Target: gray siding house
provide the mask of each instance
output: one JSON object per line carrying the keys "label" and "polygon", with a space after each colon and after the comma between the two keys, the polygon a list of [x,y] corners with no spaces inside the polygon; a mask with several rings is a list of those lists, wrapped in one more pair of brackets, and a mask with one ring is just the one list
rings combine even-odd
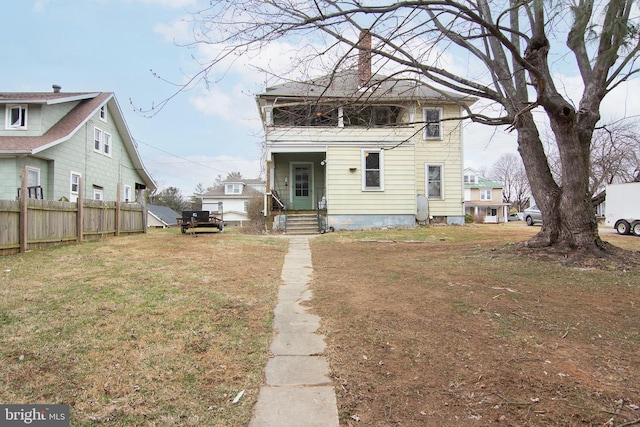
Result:
{"label": "gray siding house", "polygon": [[144,167],[114,94],[109,92],[65,93],[55,84],[52,92],[0,92],[0,114],[4,114],[4,123],[0,123],[0,199],[16,199],[21,185],[21,172],[27,170],[29,197],[56,200],[76,201],[79,195],[79,182],[82,177],[84,184],[83,198],[88,199],[115,201],[119,183],[121,202],[135,202],[139,190],[156,188],[154,181]]}

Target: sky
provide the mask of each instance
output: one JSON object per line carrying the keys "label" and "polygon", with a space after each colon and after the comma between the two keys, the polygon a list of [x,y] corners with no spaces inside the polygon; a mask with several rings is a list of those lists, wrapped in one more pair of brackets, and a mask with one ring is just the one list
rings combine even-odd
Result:
{"label": "sky", "polygon": [[[210,86],[200,85],[176,94],[176,83],[181,83],[201,69],[199,64],[209,53],[200,46],[189,46],[192,36],[188,13],[206,0],[21,0],[4,7],[0,15],[0,28],[4,42],[0,46],[0,91],[10,92],[51,91],[54,84],[62,86],[62,92],[114,92],[145,166],[160,188],[178,187],[186,198],[193,193],[197,185],[211,186],[217,177],[239,171],[244,178],[258,178],[264,165],[261,156],[262,128],[254,95],[264,91],[267,78],[250,65],[250,61],[262,61],[276,68],[290,64],[287,52],[297,49],[295,45],[278,44],[264,49],[258,57],[224,64],[212,70]],[[503,153],[516,153],[515,133],[468,123],[463,130],[465,166],[487,171]],[[602,115],[616,117],[639,114],[638,81],[633,81],[628,85],[623,85],[605,102]],[[581,91],[578,76],[567,70],[562,80],[562,89],[575,98]],[[169,96],[170,100],[161,108],[157,108]],[[140,112],[152,109],[153,114]]]}

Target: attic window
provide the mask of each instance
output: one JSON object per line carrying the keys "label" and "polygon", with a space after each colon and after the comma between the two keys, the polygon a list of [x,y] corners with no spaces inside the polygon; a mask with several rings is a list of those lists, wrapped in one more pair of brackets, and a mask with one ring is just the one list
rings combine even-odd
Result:
{"label": "attic window", "polygon": [[9,105],[6,107],[5,124],[5,129],[27,129],[27,107],[23,105]]}
{"label": "attic window", "polygon": [[242,185],[239,183],[234,183],[230,184],[225,184],[225,194],[229,195],[238,194],[242,194]]}
{"label": "attic window", "polygon": [[100,109],[99,116],[102,121],[106,122],[107,120],[107,109],[106,105],[103,105]]}
{"label": "attic window", "polygon": [[442,121],[443,112],[442,108],[435,107],[437,108],[423,108],[423,114],[424,130],[423,135],[424,139],[442,139],[442,126],[441,119]]}
{"label": "attic window", "polygon": [[464,175],[464,183],[467,184],[473,184],[477,183],[477,178],[476,176],[472,174],[467,174],[469,175]]}

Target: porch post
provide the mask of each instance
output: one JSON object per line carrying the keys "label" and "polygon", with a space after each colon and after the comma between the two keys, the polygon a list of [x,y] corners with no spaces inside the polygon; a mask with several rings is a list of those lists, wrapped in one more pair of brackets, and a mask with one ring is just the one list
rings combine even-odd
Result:
{"label": "porch post", "polygon": [[265,204],[265,213],[266,219],[265,223],[266,231],[269,231],[272,223],[272,206],[271,187],[270,183],[271,179],[271,160],[266,160],[266,189],[265,193],[266,197]]}

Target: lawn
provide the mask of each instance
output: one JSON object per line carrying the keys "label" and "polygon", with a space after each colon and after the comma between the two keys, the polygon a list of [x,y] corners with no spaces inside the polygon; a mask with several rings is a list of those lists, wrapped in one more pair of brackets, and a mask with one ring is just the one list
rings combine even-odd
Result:
{"label": "lawn", "polygon": [[[256,238],[232,233],[203,233],[198,238],[180,234],[179,230],[163,230],[146,234],[100,240],[0,258],[0,403],[63,403],[71,405],[72,426],[102,423],[117,426],[147,425],[240,426],[248,424],[262,378],[261,373],[267,359],[272,317],[286,245],[283,239]],[[231,402],[242,389],[245,395],[237,404]]]}
{"label": "lawn", "polygon": [[[640,419],[640,281],[637,268],[621,269],[606,265],[574,267],[528,257],[512,244],[531,236],[539,228],[508,224],[499,226],[427,227],[411,230],[327,233],[311,240],[314,272],[312,310],[321,316],[342,426],[487,425],[624,425]],[[262,380],[262,371],[269,355],[272,319],[287,242],[286,238],[242,235],[229,228],[225,233],[200,233],[197,238],[172,230],[153,230],[149,234],[105,239],[0,258],[0,403],[70,403],[72,425],[247,426]],[[605,234],[605,241],[639,252],[640,238]]]}
{"label": "lawn", "polygon": [[[612,264],[596,262],[596,266],[567,267],[545,259],[533,259],[514,245],[540,229],[512,224],[457,227],[434,227],[417,230],[362,233],[335,233],[313,241],[314,291],[313,308],[323,319],[322,331],[327,337],[327,353],[337,391],[341,426],[463,426],[496,424],[510,426],[624,426],[640,423],[640,279],[637,269],[618,269]],[[605,240],[636,251],[640,250],[640,238],[603,234]]]}

